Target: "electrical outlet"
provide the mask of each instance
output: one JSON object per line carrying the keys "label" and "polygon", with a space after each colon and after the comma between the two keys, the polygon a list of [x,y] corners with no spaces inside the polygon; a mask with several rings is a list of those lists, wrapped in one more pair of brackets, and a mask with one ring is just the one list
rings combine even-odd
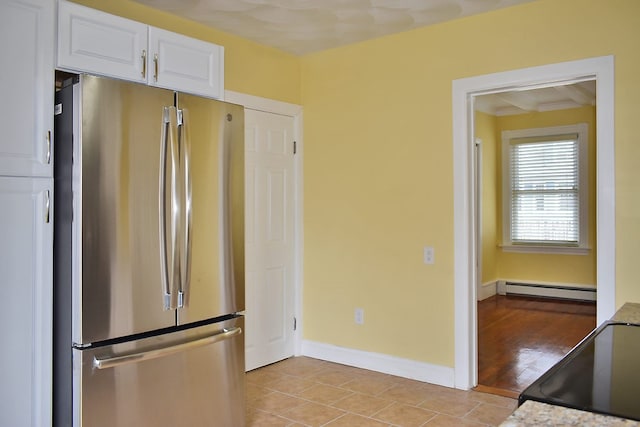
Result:
{"label": "electrical outlet", "polygon": [[364,309],[360,308],[356,308],[354,312],[354,320],[356,324],[360,324],[360,325],[364,323]]}
{"label": "electrical outlet", "polygon": [[425,264],[434,264],[435,260],[434,248],[432,247],[424,247],[424,253],[423,255]]}

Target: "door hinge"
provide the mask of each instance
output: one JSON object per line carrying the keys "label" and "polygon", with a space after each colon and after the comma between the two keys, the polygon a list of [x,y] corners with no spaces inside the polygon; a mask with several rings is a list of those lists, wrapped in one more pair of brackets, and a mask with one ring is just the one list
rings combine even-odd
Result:
{"label": "door hinge", "polygon": [[295,155],[297,152],[297,141],[293,141],[293,154]]}
{"label": "door hinge", "polygon": [[296,317],[294,317],[293,322],[293,330],[296,331],[297,329],[297,321]]}

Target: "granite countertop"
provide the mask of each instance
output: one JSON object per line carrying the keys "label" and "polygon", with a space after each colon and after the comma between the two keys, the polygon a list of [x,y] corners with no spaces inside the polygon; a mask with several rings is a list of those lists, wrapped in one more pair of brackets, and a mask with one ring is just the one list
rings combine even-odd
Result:
{"label": "granite countertop", "polygon": [[[511,415],[501,425],[501,427],[557,426],[600,426],[604,427],[619,426],[636,426],[640,427],[640,422],[568,408],[534,401],[526,401]],[[611,320],[619,322],[635,324],[640,324],[640,303],[625,303],[614,315]]]}
{"label": "granite countertop", "polygon": [[640,324],[640,303],[625,303],[615,314],[610,320],[621,322],[635,324]]}
{"label": "granite countertop", "polygon": [[526,401],[510,416],[501,425],[501,427],[518,427],[541,426],[574,426],[589,427],[640,426],[639,422],[603,415],[558,406],[532,401]]}

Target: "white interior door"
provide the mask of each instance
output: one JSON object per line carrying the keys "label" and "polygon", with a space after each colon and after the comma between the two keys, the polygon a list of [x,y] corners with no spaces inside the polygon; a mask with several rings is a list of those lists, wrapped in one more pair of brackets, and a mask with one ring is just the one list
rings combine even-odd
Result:
{"label": "white interior door", "polygon": [[245,109],[246,225],[246,327],[245,342],[247,371],[287,358],[294,354],[294,164],[294,119],[287,116]]}

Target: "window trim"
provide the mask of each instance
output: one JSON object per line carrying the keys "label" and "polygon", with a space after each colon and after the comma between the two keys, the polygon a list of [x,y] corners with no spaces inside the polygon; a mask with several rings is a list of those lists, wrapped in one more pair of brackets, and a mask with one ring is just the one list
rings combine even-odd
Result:
{"label": "window trim", "polygon": [[[588,124],[584,123],[570,125],[512,130],[506,130],[502,132],[502,243],[501,247],[504,252],[542,253],[573,254],[585,255],[590,252],[589,241],[589,212],[588,139]],[[573,134],[578,134],[578,169],[579,191],[579,245],[546,244],[534,243],[530,244],[522,243],[513,243],[511,239],[511,175],[509,149],[511,139],[539,137],[546,138],[557,135]]]}

